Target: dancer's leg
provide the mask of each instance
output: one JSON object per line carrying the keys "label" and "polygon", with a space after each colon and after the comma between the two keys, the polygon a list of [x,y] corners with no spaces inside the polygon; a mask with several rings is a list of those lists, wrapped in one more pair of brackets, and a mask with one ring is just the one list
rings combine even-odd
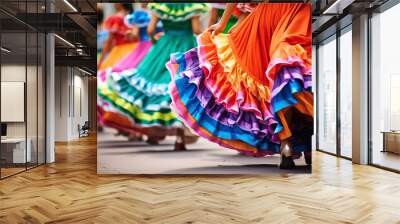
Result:
{"label": "dancer's leg", "polygon": [[186,149],[185,142],[184,129],[182,128],[178,128],[177,130],[175,146],[175,151],[185,151]]}
{"label": "dancer's leg", "polygon": [[300,152],[298,155],[293,153],[293,145],[299,145],[306,146],[306,150],[304,152],[304,158],[307,165],[311,165],[312,161],[311,150],[312,145],[311,138],[313,131],[313,118],[307,115],[302,114],[301,112],[294,108],[292,108],[287,111],[284,114],[287,123],[289,127],[292,132],[292,136],[283,140],[282,141],[281,148],[282,160],[285,160],[283,167],[287,166],[295,163],[289,162],[295,158],[299,158],[301,156]]}

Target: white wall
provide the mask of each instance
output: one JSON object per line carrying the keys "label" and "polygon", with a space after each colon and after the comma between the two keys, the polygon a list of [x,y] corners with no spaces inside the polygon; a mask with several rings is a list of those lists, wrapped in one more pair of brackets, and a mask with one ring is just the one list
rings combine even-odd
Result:
{"label": "white wall", "polygon": [[56,131],[55,138],[56,141],[70,141],[79,138],[78,125],[83,125],[85,121],[88,121],[88,78],[81,72],[75,68],[67,67],[56,67],[56,76],[55,107],[55,120],[56,118],[55,127]]}
{"label": "white wall", "polygon": [[74,84],[73,100],[74,98],[74,108],[72,108],[72,115],[73,119],[71,120],[72,132],[72,136],[77,137],[79,135],[77,126],[79,125],[83,125],[85,121],[88,121],[88,78],[86,77],[81,76],[82,73],[76,74],[77,69],[76,71],[75,69],[74,81],[73,86]]}
{"label": "white wall", "polygon": [[69,92],[68,87],[69,89],[69,69],[66,67],[56,67],[55,70],[55,141],[67,141],[68,139],[69,126],[68,123],[69,112],[68,110],[69,106],[68,102],[69,98],[68,94]]}

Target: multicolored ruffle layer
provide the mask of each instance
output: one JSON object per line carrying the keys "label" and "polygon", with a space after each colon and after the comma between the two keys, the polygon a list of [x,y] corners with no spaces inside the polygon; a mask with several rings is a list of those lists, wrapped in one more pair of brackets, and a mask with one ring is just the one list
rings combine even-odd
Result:
{"label": "multicolored ruffle layer", "polygon": [[[150,91],[144,92],[140,91],[146,89],[144,85],[139,84],[131,85],[130,82],[137,82],[137,80],[133,81],[132,76],[134,77],[134,75],[125,75],[128,73],[113,73],[112,75],[108,76],[106,81],[102,83],[98,86],[98,95],[113,106],[115,110],[119,111],[129,118],[133,123],[144,127],[158,126],[165,127],[180,127],[181,124],[174,113],[172,113],[169,107],[169,103],[168,90],[163,93],[167,95],[155,95],[156,91],[150,94]],[[140,86],[139,90],[134,88]],[[135,95],[130,95],[132,93]]]}
{"label": "multicolored ruffle layer", "polygon": [[148,9],[152,10],[160,19],[174,21],[184,21],[201,14],[207,12],[208,8],[207,4],[205,3],[149,3],[148,5]]}
{"label": "multicolored ruffle layer", "polygon": [[[181,119],[199,135],[226,147],[257,156],[279,153],[282,133],[288,131],[282,117],[277,113],[294,106],[308,111],[313,106],[303,104],[310,101],[309,94],[311,83],[311,59],[304,48],[300,45],[283,44],[278,48],[270,61],[266,74],[268,82],[266,84],[256,79],[238,60],[230,35],[222,34],[214,36],[209,32],[205,32],[197,38],[198,48],[190,50],[185,53],[175,53],[167,64],[173,81],[170,85],[170,90],[173,102],[172,106]],[[305,151],[304,147],[295,144],[295,151]]]}
{"label": "multicolored ruffle layer", "polygon": [[[137,111],[135,108],[129,107],[113,89],[109,88],[107,81],[108,77],[112,75],[112,73],[121,72],[131,69],[137,66],[147,54],[152,45],[146,31],[146,27],[150,21],[150,15],[145,10],[136,10],[135,12],[126,16],[124,21],[126,26],[130,27],[135,26],[139,27],[140,40],[134,49],[126,55],[116,55],[115,59],[117,62],[111,67],[98,71],[98,82],[99,90],[98,107],[104,112],[98,115],[98,119],[100,124],[128,133],[134,134],[140,128],[134,124],[135,119],[128,115],[133,111]],[[142,112],[138,119],[148,119],[148,116],[144,116]],[[106,91],[102,90],[106,87]],[[115,102],[111,100],[116,100]]]}
{"label": "multicolored ruffle layer", "polygon": [[244,110],[237,113],[228,111],[224,105],[217,102],[219,99],[212,94],[212,90],[206,87],[204,70],[200,67],[198,58],[195,49],[183,54],[178,54],[171,57],[171,64],[168,65],[171,71],[175,70],[173,65],[177,65],[178,69],[187,70],[191,72],[182,72],[177,74],[174,78],[175,82],[171,86],[173,104],[181,107],[174,106],[175,111],[183,118],[186,110],[194,120],[195,118],[196,124],[208,131],[206,136],[192,125],[189,125],[199,134],[205,137],[209,134],[219,139],[240,141],[247,145],[265,152],[264,154],[270,154],[269,149],[275,149],[274,153],[279,151],[278,145],[268,141],[272,136],[269,130],[274,125],[267,122],[269,121],[262,122],[256,119],[254,115]]}

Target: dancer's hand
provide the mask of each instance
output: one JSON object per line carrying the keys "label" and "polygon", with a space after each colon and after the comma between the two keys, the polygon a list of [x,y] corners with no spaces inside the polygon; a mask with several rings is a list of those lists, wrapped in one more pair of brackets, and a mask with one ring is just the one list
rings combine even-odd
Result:
{"label": "dancer's hand", "polygon": [[208,28],[209,31],[212,31],[212,35],[217,35],[223,32],[225,28],[226,25],[219,23],[217,23],[213,25]]}
{"label": "dancer's hand", "polygon": [[130,41],[137,41],[139,38],[139,33],[132,30],[128,31],[126,33],[126,38]]}
{"label": "dancer's hand", "polygon": [[228,32],[229,34],[235,31],[237,27],[237,24],[236,24],[232,26]]}
{"label": "dancer's hand", "polygon": [[209,27],[209,30],[212,31],[212,35],[217,35],[223,32],[233,12],[236,7],[237,3],[227,3],[226,6],[226,8],[223,15],[218,23],[213,25]]}

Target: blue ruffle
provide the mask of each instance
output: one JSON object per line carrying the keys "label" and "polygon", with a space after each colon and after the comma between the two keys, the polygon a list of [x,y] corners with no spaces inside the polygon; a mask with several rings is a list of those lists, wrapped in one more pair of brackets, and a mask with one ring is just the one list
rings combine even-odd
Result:
{"label": "blue ruffle", "polygon": [[257,148],[261,151],[271,151],[275,153],[279,153],[279,145],[271,142],[266,139],[261,139],[251,133],[243,131],[243,130],[235,125],[232,127],[227,126],[218,122],[213,119],[206,113],[205,109],[201,107],[200,101],[195,97],[196,91],[196,85],[189,83],[189,79],[185,76],[182,76],[178,74],[175,78],[175,84],[183,104],[187,107],[186,108],[191,115],[197,122],[201,126],[207,130],[213,135],[217,137],[222,139],[233,140],[239,140],[247,144]]}
{"label": "blue ruffle", "polygon": [[[291,80],[271,101],[273,109],[275,114],[279,111],[283,109],[294,105],[298,103],[298,101],[293,94],[304,91],[303,85],[302,85],[301,81],[297,80]],[[276,118],[278,124],[275,130],[275,134],[280,132],[283,130],[283,126],[277,116]]]}

